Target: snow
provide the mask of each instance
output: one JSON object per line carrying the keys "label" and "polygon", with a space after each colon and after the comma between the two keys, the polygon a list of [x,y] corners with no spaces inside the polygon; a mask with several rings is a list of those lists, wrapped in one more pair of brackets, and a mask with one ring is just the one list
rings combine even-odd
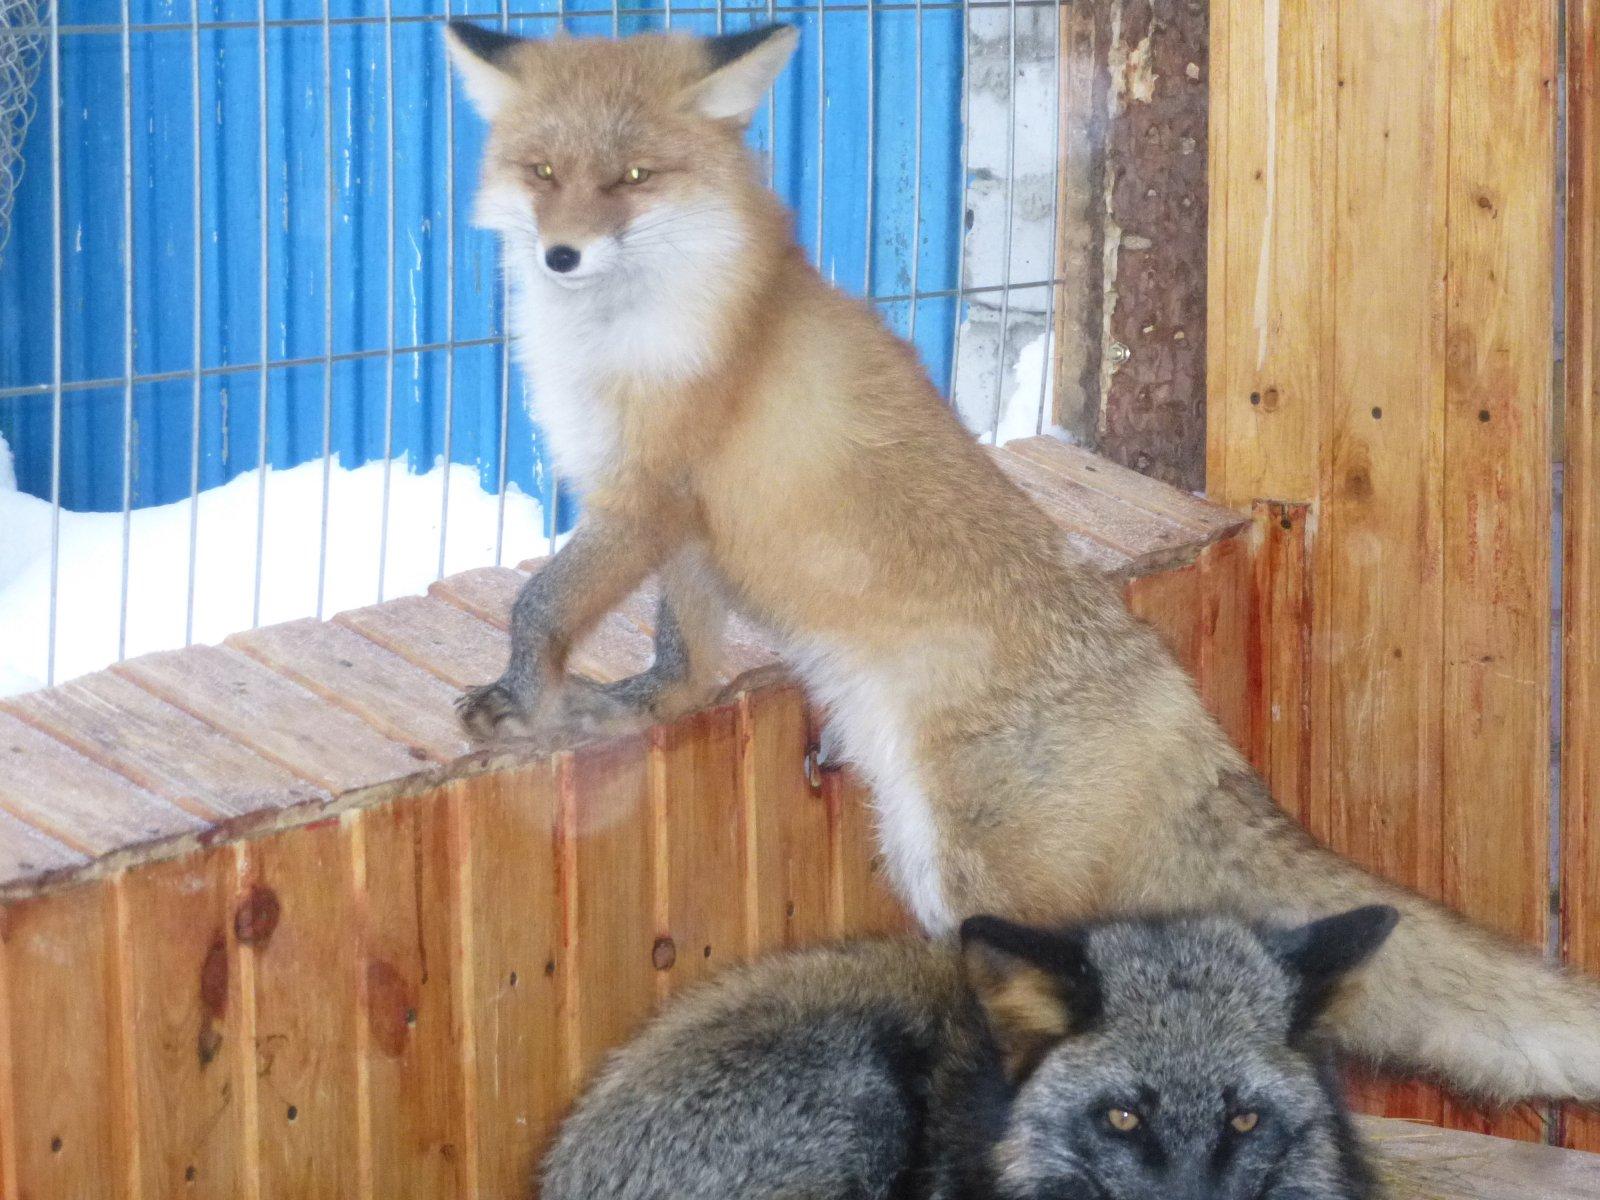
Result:
{"label": "snow", "polygon": [[[253,625],[260,473],[252,471],[200,494],[197,516],[192,639],[186,633],[192,505],[188,500],[133,511],[129,524],[125,657],[184,646],[187,640],[210,644]],[[329,473],[327,548],[322,615],[422,591],[439,575],[440,519],[446,467],[412,475],[398,459],[391,466],[386,561],[381,598],[378,583],[385,464],[375,461],[349,471],[335,464]],[[0,697],[46,685],[51,585],[51,505],[7,486],[11,455],[0,440]],[[123,514],[60,512],[55,680],[61,682],[117,662],[122,588]],[[322,544],[323,466],[320,461],[266,474],[259,624],[318,615],[318,578]],[[483,491],[475,467],[450,465],[445,574],[495,563],[500,499]],[[503,562],[512,564],[548,551],[539,503],[513,487],[505,498]]]}

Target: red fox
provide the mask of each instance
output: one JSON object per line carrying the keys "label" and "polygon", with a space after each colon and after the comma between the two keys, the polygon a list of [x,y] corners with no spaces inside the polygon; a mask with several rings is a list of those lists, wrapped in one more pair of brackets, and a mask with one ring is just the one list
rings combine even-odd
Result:
{"label": "red fox", "polygon": [[[1223,907],[1247,918],[1297,922],[1376,902],[1402,911],[1398,931],[1342,994],[1331,1015],[1343,1049],[1383,1066],[1436,1075],[1462,1091],[1501,1101],[1538,1097],[1600,1101],[1600,988],[1318,848],[1278,807],[1205,709],[1177,662],[1088,565],[1074,560],[1049,520],[1006,479],[939,397],[911,348],[894,337],[869,306],[838,293],[808,265],[741,135],[798,42],[784,25],[718,38],[650,34],[621,40],[526,41],[455,22],[450,49],[467,92],[491,125],[477,212],[500,236],[512,293],[512,329],[561,472],[581,491],[585,513],[570,541],[514,603],[512,655],[502,677],[461,697],[462,720],[479,737],[540,735],[564,727],[603,729],[670,717],[707,698],[729,608],[771,629],[872,790],[884,854],[900,891],[927,930],[948,931],[975,912],[1046,924],[1109,913]],[[569,646],[653,572],[663,584],[657,654],[650,672],[607,690],[585,691],[563,674]]]}

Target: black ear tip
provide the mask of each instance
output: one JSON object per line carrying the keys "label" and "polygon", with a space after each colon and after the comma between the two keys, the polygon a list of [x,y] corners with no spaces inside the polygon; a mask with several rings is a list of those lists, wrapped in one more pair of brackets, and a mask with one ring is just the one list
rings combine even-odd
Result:
{"label": "black ear tip", "polygon": [[791,29],[798,32],[796,25],[784,22],[778,22],[741,32],[714,36],[705,39],[710,69],[716,70],[749,53],[773,37]]}
{"label": "black ear tip", "polygon": [[1359,922],[1364,930],[1375,943],[1386,939],[1398,924],[1401,914],[1395,906],[1384,904],[1366,906],[1357,910],[1351,916],[1359,918]]}
{"label": "black ear tip", "polygon": [[460,18],[452,18],[447,23],[447,29],[463,48],[488,63],[499,64],[510,50],[521,43],[523,39],[478,25]]}

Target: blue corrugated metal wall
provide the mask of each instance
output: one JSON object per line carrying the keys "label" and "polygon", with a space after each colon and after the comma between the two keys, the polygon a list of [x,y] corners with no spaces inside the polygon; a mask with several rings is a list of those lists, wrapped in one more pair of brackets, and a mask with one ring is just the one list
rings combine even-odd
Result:
{"label": "blue corrugated metal wall", "polygon": [[[479,467],[485,488],[498,487],[501,458],[501,347],[494,343],[412,351],[447,343],[447,86],[439,20],[441,0],[394,0],[394,147],[387,145],[386,32],[376,0],[330,0],[327,91],[319,0],[269,0],[265,98],[260,91],[256,0],[201,0],[197,120],[188,3],[131,0],[133,375],[161,377],[134,385],[130,490],[135,507],[189,495],[194,441],[193,131],[198,124],[202,263],[198,475],[204,489],[258,465],[262,358],[269,360],[265,459],[280,468],[320,457],[325,440],[325,355],[352,356],[332,363],[327,442],[347,467],[384,455],[386,422],[387,200],[391,171],[395,199],[393,452],[423,470],[444,456],[446,359],[454,360],[449,458]],[[825,60],[822,268],[850,290],[863,291],[867,232],[868,20],[875,57],[872,292],[881,297],[909,292],[915,252],[921,292],[953,289],[962,216],[958,191],[963,14],[958,6],[923,9],[921,247],[912,247],[917,10],[829,8],[823,41],[817,11],[778,13],[803,28],[800,53],[777,89],[775,185],[797,211],[800,237],[816,252],[819,60]],[[60,0],[62,380],[61,502],[73,510],[115,510],[122,506],[124,442],[124,92],[120,0]],[[52,395],[20,390],[52,381],[54,300],[50,69],[46,62],[0,284],[0,432],[13,446],[22,490],[48,498],[52,487]],[[468,220],[484,128],[457,92],[454,163],[454,341],[481,342],[499,331],[500,295],[493,241]],[[512,371],[505,475],[525,491],[544,494],[548,477]],[[946,383],[955,300],[920,300],[916,336],[936,380]],[[611,5],[575,0],[564,7],[572,34],[609,34]],[[260,138],[266,128],[268,321],[262,346]],[[555,29],[555,0],[543,0],[510,20],[513,31],[544,37]],[[766,4],[725,7],[725,30],[766,22]],[[713,12],[673,12],[673,29],[715,32]],[[658,13],[623,13],[624,33],[663,26]],[[325,245],[331,235],[331,345],[325,334]],[[496,21],[496,4],[473,0],[450,11]],[[765,150],[769,125],[764,111],[752,124],[751,143]],[[884,306],[903,332],[910,312],[904,302]],[[325,137],[332,147],[330,231]]]}

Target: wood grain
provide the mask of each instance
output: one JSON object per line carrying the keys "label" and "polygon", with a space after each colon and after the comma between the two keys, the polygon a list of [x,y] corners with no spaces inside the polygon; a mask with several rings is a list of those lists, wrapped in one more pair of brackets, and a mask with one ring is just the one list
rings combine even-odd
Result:
{"label": "wood grain", "polygon": [[387,738],[355,716],[336,707],[238,651],[220,647],[193,646],[185,650],[152,654],[120,664],[113,669],[161,698],[209,724],[301,778],[336,793],[414,774],[426,768],[426,755]]}
{"label": "wood grain", "polygon": [[566,919],[565,941],[570,953],[564,1041],[568,1086],[576,1086],[588,1073],[599,1055],[623,1040],[655,1005],[657,961],[670,964],[679,948],[656,934],[655,832],[644,741],[631,738],[559,758],[559,839]]}
{"label": "wood grain", "polygon": [[359,963],[360,942],[349,833],[337,820],[326,820],[255,843],[232,915],[233,936],[251,965],[256,1029],[252,1064],[256,1081],[260,1184],[261,1196],[358,1196],[364,1152],[360,1136],[358,1069],[359,1021],[362,1014]]}
{"label": "wood grain", "polygon": [[[1337,44],[1337,175],[1333,189],[1334,342],[1320,491],[1317,574],[1326,598],[1319,606],[1317,669],[1327,671],[1332,836],[1336,848],[1383,874],[1438,898],[1442,890],[1443,800],[1441,792],[1443,619],[1441,487],[1443,479],[1445,351],[1440,313],[1445,267],[1449,7],[1441,0],[1394,5],[1364,1],[1340,6]],[[1391,1112],[1438,1120],[1441,1100],[1434,1090],[1410,1085],[1394,1095]]]}
{"label": "wood grain", "polygon": [[[1562,944],[1566,960],[1591,973],[1600,973],[1600,2],[1575,0],[1567,6],[1568,67],[1565,438],[1563,529],[1562,663],[1563,694],[1562,781]],[[1600,1114],[1573,1110],[1564,1115],[1566,1145],[1600,1152]]]}
{"label": "wood grain", "polygon": [[472,749],[452,706],[458,691],[418,667],[340,624],[305,619],[248,631],[228,638],[225,644],[239,650],[329,702],[353,714],[391,740],[407,746],[413,754],[439,762],[452,761]]}
{"label": "wood grain", "polygon": [[363,897],[365,915],[359,959],[364,1028],[361,1037],[364,1101],[363,1124],[368,1140],[369,1193],[373,1198],[404,1197],[431,1200],[470,1196],[475,1147],[468,1144],[465,1111],[465,1066],[458,1052],[465,1022],[456,977],[460,969],[458,843],[452,833],[446,795],[435,792],[353,813],[357,894]]}
{"label": "wood grain", "polygon": [[8,1092],[0,1102],[0,1189],[18,1197],[71,1197],[75,1200],[111,1200],[127,1195],[128,1121],[121,1053],[113,887],[103,881],[9,906],[0,925],[0,979],[6,1018],[0,1050]]}
{"label": "wood grain", "polygon": [[[1279,0],[1251,3],[1234,1],[1212,4],[1212,46],[1208,376],[1207,493],[1216,502],[1240,508],[1262,498],[1304,502],[1317,498],[1331,379],[1327,355],[1332,325],[1335,121],[1337,7]],[[1379,58],[1368,63],[1374,71],[1387,69]]]}
{"label": "wood grain", "polygon": [[879,845],[869,791],[850,770],[834,769],[823,772],[823,784],[833,830],[833,871],[836,892],[834,919],[835,935],[885,934],[910,932],[916,928],[913,918],[900,901],[887,875]]}
{"label": "wood grain", "polygon": [[504,630],[434,596],[399,597],[378,605],[342,612],[332,619],[434,675],[458,689],[496,679],[506,663],[509,639]]}
{"label": "wood grain", "polygon": [[1313,733],[1311,682],[1314,616],[1308,503],[1260,501],[1254,505],[1252,543],[1253,636],[1249,648],[1248,695],[1252,705],[1250,736],[1245,747],[1254,767],[1261,772],[1277,802],[1322,840],[1328,841],[1326,805],[1315,805],[1312,789]]}
{"label": "wood grain", "polygon": [[776,686],[747,693],[740,698],[740,784],[749,823],[748,875],[745,888],[750,954],[816,942],[829,935],[832,887],[827,850],[830,837],[829,810],[825,797],[806,780],[805,764],[811,741],[804,697],[795,686]]}
{"label": "wood grain", "polygon": [[460,781],[449,789],[462,850],[462,946],[465,1034],[460,1050],[465,1060],[467,1110],[474,1129],[476,1192],[484,1200],[522,1200],[550,1130],[572,1096],[562,1060],[562,1008],[570,954],[563,942],[560,879],[555,853],[556,782],[552,765],[546,764]]}
{"label": "wood grain", "polygon": [[5,713],[0,713],[0,809],[72,850],[92,856],[197,830],[204,824],[192,814],[142,789],[124,776],[107,770],[38,730]]}
{"label": "wood grain", "polygon": [[255,1195],[255,1072],[253,998],[242,976],[233,922],[242,851],[230,845],[132,871],[118,879],[117,945],[123,990],[120,1024],[131,1091],[131,1165],[138,1196],[198,1196],[229,1200]]}
{"label": "wood grain", "polygon": [[738,709],[721,705],[651,731],[651,786],[657,836],[657,936],[669,939],[675,947],[672,966],[658,972],[658,985],[663,992],[679,988],[743,958],[747,947],[745,892],[746,813],[739,783]]}
{"label": "wood grain", "polygon": [[[1550,387],[1554,368],[1553,318],[1556,6],[1524,0],[1474,0],[1452,5],[1448,71],[1450,121],[1445,325],[1446,375],[1443,552],[1444,587],[1443,704],[1449,719],[1443,744],[1444,897],[1458,911],[1541,950],[1548,944],[1551,655]],[[1451,1105],[1451,1123],[1528,1140],[1544,1140],[1544,1120],[1532,1109],[1482,1117]]]}
{"label": "wood grain", "polygon": [[77,750],[81,754],[203,820],[212,821],[278,807],[325,800],[329,794],[301,780],[198,719],[165,702],[126,679],[109,672],[98,672],[56,687],[28,693],[0,704],[0,708]]}

